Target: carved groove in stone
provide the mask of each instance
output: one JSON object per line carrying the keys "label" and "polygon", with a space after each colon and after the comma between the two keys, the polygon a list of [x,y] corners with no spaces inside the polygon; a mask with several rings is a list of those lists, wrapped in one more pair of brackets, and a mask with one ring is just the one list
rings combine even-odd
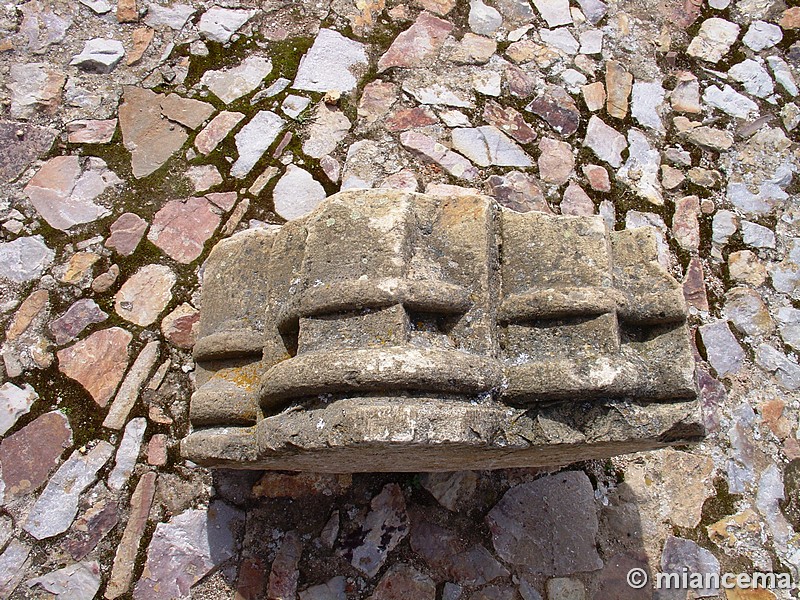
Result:
{"label": "carved groove in stone", "polygon": [[218,243],[206,262],[199,339],[195,349],[198,389],[192,397],[190,415],[194,431],[181,443],[184,456],[203,465],[330,472],[451,470],[556,464],[693,441],[703,436],[694,380],[694,363],[685,323],[686,309],[680,285],[658,265],[654,234],[646,228],[609,233],[600,217],[570,217],[508,211],[484,196],[444,198],[384,190],[361,190],[336,194],[308,216],[277,228],[250,230]]}

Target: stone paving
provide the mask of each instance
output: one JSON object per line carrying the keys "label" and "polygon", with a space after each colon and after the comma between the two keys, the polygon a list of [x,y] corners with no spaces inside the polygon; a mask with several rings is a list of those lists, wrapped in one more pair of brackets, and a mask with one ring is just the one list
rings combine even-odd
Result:
{"label": "stone paving", "polygon": [[[632,590],[624,581],[628,570],[789,573],[800,582],[800,365],[800,206],[796,193],[800,8],[782,0],[470,0],[386,0],[173,2],[134,0],[29,0],[0,6],[0,313],[3,323],[0,397],[0,598],[96,598],[528,600],[685,598],[685,591]],[[478,190],[514,210],[602,216],[613,230],[653,225],[659,233],[659,261],[684,283],[708,438],[698,446],[550,468],[432,474],[320,475],[202,470],[181,459],[176,442],[186,434],[202,265],[213,243],[242,229],[273,226],[306,214],[331,192],[362,187],[404,189],[445,196]],[[786,591],[700,589],[697,596],[732,600],[794,597]]]}

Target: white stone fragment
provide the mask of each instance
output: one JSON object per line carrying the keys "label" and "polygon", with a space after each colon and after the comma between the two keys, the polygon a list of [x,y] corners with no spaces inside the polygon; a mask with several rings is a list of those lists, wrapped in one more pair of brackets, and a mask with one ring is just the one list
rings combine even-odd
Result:
{"label": "white stone fragment", "polygon": [[704,21],[697,36],[692,40],[687,49],[687,54],[714,63],[718,62],[729,50],[739,35],[740,27],[736,24],[720,18],[711,18]]}
{"label": "white stone fragment", "polygon": [[475,128],[457,128],[452,131],[453,148],[461,153],[473,162],[484,167],[492,165],[503,166],[529,167],[533,164],[531,159],[520,147],[495,126],[484,126]]}
{"label": "white stone fragment", "polygon": [[86,6],[96,13],[99,14],[105,14],[111,11],[113,7],[110,3],[105,0],[80,0],[80,3]]}
{"label": "white stone fragment", "polygon": [[794,76],[788,63],[779,56],[769,56],[766,60],[772,71],[776,81],[791,96],[797,96],[798,92],[798,87]]}
{"label": "white stone fragment", "polygon": [[764,98],[774,93],[774,87],[773,82],[768,72],[760,63],[751,59],[747,59],[729,68],[728,75],[735,81],[742,83],[748,93]]}
{"label": "white stone fragment", "polygon": [[617,178],[625,183],[639,195],[655,205],[663,205],[664,202],[658,177],[660,169],[660,150],[651,147],[645,135],[637,129],[631,129],[628,133],[628,139],[630,151],[629,157],[617,174]]}
{"label": "white stone fragment", "polygon": [[103,38],[97,38],[86,41],[83,49],[80,54],[74,56],[70,64],[91,72],[104,73],[111,73],[126,53],[121,41]]}
{"label": "white stone fragment", "polygon": [[476,92],[487,96],[498,97],[501,93],[501,85],[502,81],[501,74],[497,72],[486,70],[473,73],[472,78],[473,88]]}
{"label": "white stone fragment", "polygon": [[468,23],[471,30],[478,35],[492,36],[502,24],[502,15],[494,8],[485,4],[482,0],[470,0],[470,9],[468,19]]}
{"label": "white stone fragment", "polygon": [[712,241],[717,244],[724,245],[728,243],[729,239],[738,229],[738,219],[735,213],[727,210],[719,210],[714,216],[712,220]]}
{"label": "white stone fragment", "polygon": [[666,92],[660,81],[646,82],[638,82],[633,83],[631,105],[631,114],[640,124],[663,134],[665,130],[659,110],[663,107]]}
{"label": "white stone fragment", "polygon": [[77,513],[79,498],[83,491],[96,480],[97,473],[113,455],[114,446],[105,441],[101,441],[85,455],[78,450],[74,451],[52,477],[42,493],[36,501],[23,526],[24,530],[39,540],[55,536],[67,530],[72,523]]}
{"label": "white stone fragment", "polygon": [[297,119],[302,112],[307,108],[311,101],[310,99],[304,96],[301,96],[290,94],[284,100],[281,106],[282,112],[293,119]]}
{"label": "white stone fragment", "polygon": [[176,31],[180,30],[185,26],[189,19],[195,12],[195,8],[190,5],[182,4],[172,4],[169,6],[163,6],[151,2],[148,6],[147,15],[144,20],[145,24],[152,28],[167,27]]}
{"label": "white stone fragment", "polygon": [[285,173],[276,184],[273,193],[273,200],[276,214],[287,220],[291,220],[304,216],[314,210],[327,195],[322,185],[314,179],[310,173],[294,165],[288,165]]}
{"label": "white stone fragment", "polygon": [[419,87],[404,81],[403,90],[415,98],[420,104],[435,105],[443,105],[460,108],[474,108],[474,103],[471,98],[464,98],[442,84],[436,83],[429,86]]}
{"label": "white stone fragment", "polygon": [[614,129],[603,122],[599,117],[592,115],[589,121],[586,134],[583,145],[592,149],[598,158],[607,162],[612,166],[616,168],[620,167],[622,163],[621,153],[628,146],[624,136]]}
{"label": "white stone fragment", "polygon": [[759,107],[756,103],[745,96],[735,91],[731,86],[726,84],[722,90],[715,85],[708,86],[703,95],[703,101],[707,104],[720,110],[734,117],[744,119],[753,117],[758,115],[759,111]]}
{"label": "white stone fragment", "polygon": [[257,10],[242,10],[222,8],[215,6],[204,13],[201,17],[198,25],[198,29],[200,33],[204,38],[221,43],[225,43],[229,42],[232,36],[249,20],[256,14]]}
{"label": "white stone fragment", "polygon": [[608,6],[600,0],[578,0],[578,3],[582,12],[591,25],[596,25],[604,17],[608,10]]}
{"label": "white stone fragment", "polygon": [[119,491],[124,487],[131,475],[136,464],[139,454],[141,445],[147,426],[147,419],[143,417],[138,417],[133,419],[126,425],[123,437],[116,454],[115,465],[108,477],[108,485],[111,490],[115,491]]}
{"label": "white stone fragment", "polygon": [[654,213],[631,210],[626,213],[625,220],[625,229],[633,229],[647,227],[653,228],[656,237],[658,260],[659,264],[667,270],[670,265],[670,250],[666,238],[667,227],[663,219],[660,215]]}
{"label": "white stone fragment", "polygon": [[603,32],[599,29],[591,29],[580,34],[580,53],[590,55],[602,53],[603,43]]}
{"label": "white stone fragment", "polygon": [[239,157],[231,167],[230,176],[241,179],[247,175],[283,130],[287,122],[276,114],[270,111],[260,111],[235,136],[236,144]]}
{"label": "white stone fragment", "polygon": [[580,93],[582,87],[587,84],[588,81],[585,75],[574,69],[568,68],[563,71],[560,76],[561,80],[563,81],[568,92],[574,94]]}
{"label": "white stone fragment", "polygon": [[575,55],[578,53],[580,46],[578,42],[567,28],[559,28],[554,30],[548,29],[543,29],[539,32],[542,42],[549,46],[556,48],[569,55]]}
{"label": "white stone fragment", "polygon": [[743,43],[751,49],[756,52],[772,47],[782,40],[783,36],[781,28],[779,26],[759,20],[756,20],[751,23],[747,31],[743,37]]}
{"label": "white stone fragment", "polygon": [[293,85],[294,89],[322,92],[350,92],[357,86],[358,80],[366,69],[369,61],[364,44],[352,40],[331,29],[321,29],[309,51],[302,57]]}
{"label": "white stone fragment", "polygon": [[741,225],[742,229],[743,240],[746,245],[758,248],[775,248],[776,241],[774,232],[768,228],[749,221],[742,221]]}
{"label": "white stone fragment", "polygon": [[18,238],[10,242],[0,243],[0,280],[4,279],[16,283],[25,283],[39,278],[44,270],[52,264],[55,255],[54,251],[46,246],[41,236]]}
{"label": "white stone fragment", "polygon": [[258,56],[250,56],[239,65],[233,68],[214,71],[206,71],[199,82],[206,87],[215,95],[226,104],[228,104],[253,91],[272,71],[272,63],[270,59]]}
{"label": "white stone fragment", "polygon": [[562,25],[572,24],[573,22],[568,0],[532,0],[534,5],[543,19],[546,21],[549,27],[556,27]]}
{"label": "white stone fragment", "polygon": [[27,384],[23,384],[22,388],[18,387],[10,382],[6,382],[0,388],[0,436],[5,435],[14,425],[20,417],[28,413],[32,405],[39,397],[34,388]]}
{"label": "white stone fragment", "polygon": [[700,327],[699,329],[707,354],[709,363],[713,366],[720,378],[728,375],[737,373],[742,367],[745,357],[744,352],[736,339],[733,335],[726,320],[719,320]]}

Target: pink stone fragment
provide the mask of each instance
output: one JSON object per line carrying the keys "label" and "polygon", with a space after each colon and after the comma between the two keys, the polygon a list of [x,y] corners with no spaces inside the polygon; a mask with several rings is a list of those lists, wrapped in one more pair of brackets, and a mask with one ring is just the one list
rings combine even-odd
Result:
{"label": "pink stone fragment", "polygon": [[135,251],[147,228],[147,222],[136,214],[132,213],[124,213],[110,227],[111,234],[105,243],[106,247],[113,249],[122,256],[129,256]]}
{"label": "pink stone fragment", "polygon": [[85,339],[57,353],[60,371],[83,386],[100,407],[104,407],[115,392],[128,366],[128,348],[133,335],[117,326],[94,333]]}
{"label": "pink stone fragment", "polygon": [[188,265],[202,254],[205,242],[213,235],[220,222],[220,217],[214,209],[212,204],[205,198],[192,197],[185,200],[176,200],[170,201],[156,214],[148,236],[149,240],[157,246],[166,254],[178,262]]}

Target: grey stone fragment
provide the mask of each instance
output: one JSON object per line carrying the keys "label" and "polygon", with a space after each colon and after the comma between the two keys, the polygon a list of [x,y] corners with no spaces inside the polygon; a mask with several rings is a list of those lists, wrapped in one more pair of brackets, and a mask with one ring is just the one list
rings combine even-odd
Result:
{"label": "grey stone fragment", "polygon": [[768,228],[749,221],[744,220],[741,222],[742,234],[744,243],[750,246],[758,248],[775,248],[776,240],[774,232]]}
{"label": "grey stone fragment", "polygon": [[56,600],[92,600],[96,596],[101,584],[101,573],[99,563],[95,560],[79,562],[27,581],[26,585],[32,588],[38,586],[54,595]]}
{"label": "grey stone fragment", "polygon": [[465,158],[459,154],[448,149],[431,138],[421,133],[412,131],[406,131],[401,134],[400,139],[402,145],[409,149],[419,153],[441,166],[453,176],[468,180],[476,179],[478,173],[474,166]]}
{"label": "grey stone fragment", "polygon": [[586,596],[584,585],[580,580],[571,578],[554,578],[547,581],[547,594],[548,600],[585,600]]}
{"label": "grey stone fragment", "polygon": [[[715,575],[719,578],[720,566],[718,561],[711,552],[699,546],[691,540],[671,536],[665,541],[661,559],[661,572],[681,575],[686,572],[691,573]],[[659,591],[659,598],[666,600],[676,600],[685,598],[687,594],[687,588],[679,586],[671,589],[663,589]],[[699,597],[715,597],[719,591],[718,587],[712,588],[703,588],[692,590]]]}
{"label": "grey stone fragment", "polygon": [[245,177],[252,169],[286,126],[286,121],[271,111],[260,111],[235,135],[236,145],[239,157],[232,166],[230,172],[231,176],[240,179]]}
{"label": "grey stone fragment", "polygon": [[0,595],[4,598],[10,597],[12,593],[23,579],[29,564],[29,559],[31,548],[29,545],[14,538],[0,556]]}
{"label": "grey stone fragment", "polygon": [[125,50],[122,42],[117,40],[101,38],[96,38],[86,42],[82,52],[74,57],[70,63],[87,71],[101,73],[111,73],[125,55]]}
{"label": "grey stone fragment", "polygon": [[789,390],[795,390],[800,389],[800,365],[790,359],[785,355],[768,344],[761,344],[756,351],[756,363],[767,371],[771,372],[782,386]]}
{"label": "grey stone fragment", "polygon": [[583,145],[592,149],[599,158],[607,162],[612,166],[616,168],[620,167],[622,163],[621,153],[627,147],[627,143],[623,135],[611,127],[605,124],[599,117],[592,115],[589,121],[586,136],[584,140]]}
{"label": "grey stone fragment", "polygon": [[14,121],[0,120],[0,181],[11,181],[17,178],[32,161],[44,154],[50,149],[57,133],[55,129],[20,123]]}
{"label": "grey stone fragment", "polygon": [[535,573],[552,576],[562,576],[585,571],[593,571],[603,568],[603,563],[597,552],[595,539],[598,531],[597,509],[595,504],[593,488],[587,476],[583,472],[571,471],[543,477],[533,482],[519,485],[510,489],[486,517],[492,532],[493,544],[498,555],[505,561],[514,565],[523,565]]}
{"label": "grey stone fragment", "polygon": [[232,36],[249,20],[258,12],[254,10],[246,10],[228,9],[215,6],[203,13],[198,24],[198,29],[202,37],[220,43],[226,43],[230,41]]}
{"label": "grey stone fragment", "polygon": [[706,348],[708,359],[720,378],[731,374],[735,374],[741,369],[745,356],[744,352],[736,339],[731,332],[727,322],[723,320],[699,327],[699,330]]}
{"label": "grey stone fragment", "polygon": [[266,77],[271,73],[273,66],[269,58],[258,56],[248,56],[239,65],[226,69],[206,71],[201,78],[200,83],[208,87],[210,91],[226,104],[230,103],[248,94],[257,88]]}
{"label": "grey stone fragment", "polygon": [[581,9],[591,24],[596,25],[605,15],[607,13],[608,7],[605,3],[600,0],[578,0],[578,3]]}
{"label": "grey stone fragment", "polygon": [[114,447],[107,442],[101,441],[84,456],[79,450],[74,452],[52,477],[32,508],[22,528],[34,537],[40,540],[54,536],[67,530],[72,523],[77,513],[79,499],[82,492],[96,480],[97,473],[106,463],[113,453]]}
{"label": "grey stone fragment", "polygon": [[494,126],[484,126],[476,128],[457,128],[452,131],[453,147],[479,166],[488,166],[492,165],[505,166],[528,167],[532,166],[532,162],[529,156],[515,142]]}
{"label": "grey stone fragment", "polygon": [[348,38],[331,29],[321,29],[309,51],[302,57],[293,85],[295,89],[320,92],[350,92],[355,88],[361,76],[366,70],[368,59],[364,45]]}
{"label": "grey stone fragment", "polygon": [[166,6],[154,3],[149,3],[148,8],[147,15],[144,20],[145,24],[153,28],[166,27],[178,31],[182,29],[186,24],[191,16],[196,12],[196,9],[190,5],[177,3]]}
{"label": "grey stone fragment", "polygon": [[299,600],[347,600],[346,592],[347,584],[346,578],[342,576],[337,576],[322,584],[310,587],[303,591],[299,592]]}
{"label": "grey stone fragment", "polygon": [[103,422],[103,426],[112,429],[121,429],[127,419],[129,413],[138,398],[140,389],[149,375],[158,357],[160,342],[156,340],[147,343],[139,354],[125,377]]}
{"label": "grey stone fragment", "polygon": [[237,554],[237,542],[244,517],[242,512],[220,501],[214,501],[206,510],[190,509],[172,518],[166,523],[159,523],[151,540],[143,573],[133,592],[133,600],[168,600],[187,596],[192,586],[214,569]]}
{"label": "grey stone fragment", "polygon": [[462,596],[463,588],[459,585],[455,584],[451,582],[447,582],[444,586],[442,596],[442,600],[460,600]]}
{"label": "grey stone fragment", "polygon": [[459,471],[451,473],[426,473],[422,479],[422,487],[429,491],[443,507],[455,512],[460,505],[469,500],[475,491],[478,478],[474,471]]}
{"label": "grey stone fragment", "polygon": [[326,196],[326,192],[320,183],[315,180],[311,174],[303,169],[289,164],[284,175],[278,180],[273,191],[273,200],[276,213],[285,219],[289,220],[301,217],[311,212]]}
{"label": "grey stone fragment", "polygon": [[11,538],[14,531],[14,524],[12,518],[5,515],[0,518],[0,548],[5,548],[7,544]]}
{"label": "grey stone fragment", "polygon": [[779,328],[781,336],[785,342],[791,346],[796,350],[800,350],[800,310],[789,307],[782,307],[777,310],[776,317],[779,324]]}
{"label": "grey stone fragment", "polygon": [[390,552],[408,535],[409,525],[403,493],[398,484],[388,484],[383,489],[370,503],[370,510],[361,528],[358,541],[353,549],[344,553],[354,567],[370,578],[375,576],[385,562]]}
{"label": "grey stone fragment", "polygon": [[486,4],[481,0],[470,0],[470,9],[468,19],[469,27],[473,32],[480,35],[492,36],[495,32],[502,24],[502,15],[494,8]]}
{"label": "grey stone fragment", "polygon": [[113,469],[108,477],[108,484],[110,489],[114,491],[120,491],[127,482],[131,475],[136,464],[139,454],[141,445],[147,426],[147,419],[143,417],[133,418],[126,426],[124,434],[116,453],[115,464]]}
{"label": "grey stone fragment", "polygon": [[39,278],[44,270],[52,264],[55,255],[54,251],[46,246],[40,235],[30,237],[21,237],[9,242],[0,243],[0,278],[15,283],[25,283]]}

